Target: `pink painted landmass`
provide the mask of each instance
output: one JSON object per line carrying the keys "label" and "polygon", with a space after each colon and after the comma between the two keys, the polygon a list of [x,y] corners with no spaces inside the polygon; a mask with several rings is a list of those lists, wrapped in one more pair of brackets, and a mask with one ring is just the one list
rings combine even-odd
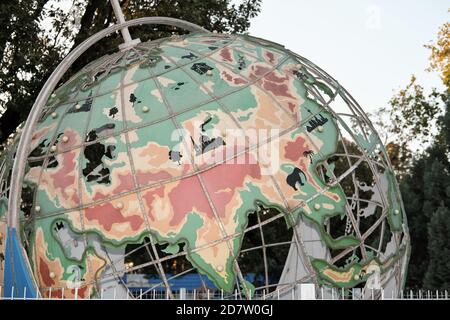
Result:
{"label": "pink painted landmass", "polygon": [[220,56],[226,61],[233,62],[232,55],[231,57],[231,52],[229,48],[222,48],[220,52]]}
{"label": "pink painted landmass", "polygon": [[222,71],[222,74],[224,78],[227,82],[229,82],[233,83],[237,85],[241,84],[245,84],[248,82],[242,78],[238,77],[234,77],[230,74],[225,71]]}
{"label": "pink painted landmass", "polygon": [[308,150],[307,144],[306,146],[306,141],[302,136],[298,136],[295,141],[291,141],[286,144],[285,149],[284,157],[291,160],[295,162],[299,160],[303,155],[303,151],[304,152]]}
{"label": "pink painted landmass", "polygon": [[146,190],[146,191],[142,193],[142,197],[145,202],[146,203],[148,208],[150,208],[149,212],[147,212],[147,214],[152,221],[155,221],[155,217],[152,213],[152,204],[155,198],[155,196],[163,197],[164,195],[164,186],[160,186],[160,187],[154,189]]}
{"label": "pink painted landmass", "polygon": [[206,187],[210,195],[219,216],[221,217],[225,217],[227,213],[225,210],[227,205],[235,195],[236,189],[243,187],[247,176],[257,179],[261,179],[261,172],[259,164],[254,164],[255,161],[248,161],[248,155],[242,155],[237,158],[236,164],[224,164],[216,166],[209,170],[208,170],[201,174],[204,179]]}
{"label": "pink painted landmass", "polygon": [[110,203],[106,203],[98,205],[85,209],[85,216],[88,220],[92,221],[97,220],[99,225],[100,225],[107,231],[111,231],[113,223],[129,223],[133,231],[138,231],[143,222],[144,222],[140,214],[125,217],[121,214],[121,210],[116,208]]}
{"label": "pink painted landmass", "polygon": [[206,214],[207,218],[213,219],[214,216],[208,201],[203,191],[197,176],[192,176],[181,180],[180,180],[178,185],[170,192],[168,196],[174,212],[174,216],[170,222],[170,225],[178,225],[188,213],[194,210],[194,208]]}
{"label": "pink painted landmass", "polygon": [[273,53],[269,51],[265,51],[265,53],[266,57],[270,60],[268,61],[273,64],[275,60],[274,55]]}

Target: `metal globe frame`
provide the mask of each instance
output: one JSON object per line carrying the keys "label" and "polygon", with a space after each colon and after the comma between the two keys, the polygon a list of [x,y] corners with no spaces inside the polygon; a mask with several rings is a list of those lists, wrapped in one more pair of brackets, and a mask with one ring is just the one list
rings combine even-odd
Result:
{"label": "metal globe frame", "polygon": [[[174,26],[194,32],[211,33],[197,25],[181,20],[164,17],[149,17],[132,20],[125,22],[121,13],[118,9],[116,0],[112,0],[113,7],[119,23],[101,31],[90,37],[69,53],[53,72],[41,90],[32,108],[28,118],[21,132],[12,170],[12,176],[8,204],[7,227],[10,233],[16,233],[20,225],[19,219],[21,190],[25,172],[26,163],[31,143],[32,135],[40,115],[56,86],[75,60],[101,39],[120,30],[126,42],[119,48],[123,51],[129,50],[140,43],[137,39],[132,40],[127,28],[140,25],[157,24]],[[293,52],[286,50],[291,56],[298,58],[300,66],[304,68],[316,78],[328,85],[334,91],[332,98],[327,98],[313,86],[309,87],[309,94],[337,119],[343,117],[350,117],[360,129],[366,140],[370,140],[369,133],[380,140],[372,123],[352,96],[333,78],[324,71],[308,60]],[[294,231],[294,236],[291,242],[282,244],[292,246],[291,260],[287,260],[284,270],[279,283],[269,285],[267,277],[267,260],[264,252],[264,264],[266,272],[265,286],[256,289],[269,291],[274,286],[278,289],[264,295],[264,299],[274,299],[281,294],[286,299],[296,288],[299,283],[312,282],[319,288],[315,273],[307,258],[304,239],[300,234],[300,229],[295,226]],[[393,171],[390,161],[385,149],[381,146],[379,151],[382,156],[375,160],[372,153],[374,149],[365,150],[361,147],[361,155],[353,155],[348,153],[343,143],[345,152],[342,156],[349,162],[349,169],[343,174],[339,176],[333,176],[331,186],[337,184],[347,176],[351,176],[354,183],[358,184],[353,173],[361,162],[367,163],[373,175],[375,183],[381,196],[381,201],[384,207],[382,215],[372,227],[363,234],[359,233],[357,218],[352,213],[352,209],[347,205],[347,216],[356,235],[362,242],[360,248],[364,255],[365,249],[364,240],[386,219],[388,202],[381,188],[381,176],[377,166]],[[174,297],[170,288],[169,281],[192,270],[181,273],[172,278],[167,279],[160,262],[187,254],[182,252],[168,258],[156,259],[143,265],[133,267],[128,270],[119,270],[105,276],[116,276],[124,272],[129,272],[147,265],[159,265],[160,276],[170,298]],[[290,208],[286,212],[282,212],[268,220],[264,221],[258,220],[258,224],[246,228],[243,233],[260,228],[263,243],[261,249],[265,252],[266,248],[280,244],[265,244],[262,226],[275,220],[291,215],[296,208]],[[292,263],[301,259],[310,273],[298,279],[298,274],[292,274]],[[350,113],[340,113],[333,110],[330,106],[338,96],[346,103]],[[401,276],[404,282],[407,263],[399,261],[394,276]],[[348,248],[331,260],[337,261],[356,248]],[[404,283],[396,282],[396,295],[399,296]],[[356,142],[360,138],[352,134],[351,130],[347,130],[347,134]],[[407,223],[402,202],[400,198],[402,210],[404,225]],[[366,200],[358,198],[358,194],[352,199],[357,202]],[[410,248],[408,243],[405,258],[408,259]],[[409,243],[407,230],[403,230],[407,242]],[[156,253],[155,244],[151,243],[151,250]],[[345,135],[339,131],[339,135],[342,140]],[[267,41],[260,40],[262,44],[271,44]],[[145,249],[149,251],[148,244],[144,244]],[[396,183],[397,193],[401,195]],[[137,298],[141,297],[145,292],[140,294]],[[110,261],[113,266],[115,261]]]}

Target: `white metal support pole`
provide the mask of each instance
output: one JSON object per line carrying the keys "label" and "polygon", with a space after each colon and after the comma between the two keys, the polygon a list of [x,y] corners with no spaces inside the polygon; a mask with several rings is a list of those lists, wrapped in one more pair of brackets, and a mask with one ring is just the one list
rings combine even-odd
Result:
{"label": "white metal support pole", "polygon": [[[132,39],[129,31],[128,27],[124,27],[120,29],[120,31],[124,40],[123,44],[119,45],[119,50],[124,51],[140,43],[140,39]],[[114,13],[119,24],[125,23],[125,19],[121,8],[119,2],[119,0],[110,0]]]}

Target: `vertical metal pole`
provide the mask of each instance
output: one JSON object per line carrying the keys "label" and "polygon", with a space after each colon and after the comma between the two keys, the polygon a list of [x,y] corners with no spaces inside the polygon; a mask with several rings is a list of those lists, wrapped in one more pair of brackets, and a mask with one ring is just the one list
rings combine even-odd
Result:
{"label": "vertical metal pole", "polygon": [[223,289],[221,289],[221,300],[223,300],[224,296]]}
{"label": "vertical metal pole", "polygon": [[140,298],[142,301],[142,287],[140,290]]}
{"label": "vertical metal pole", "polygon": [[49,299],[52,299],[52,287],[50,287],[49,290]]}
{"label": "vertical metal pole", "polygon": [[[120,24],[125,22],[125,19],[118,0],[110,0],[110,2],[113,8],[114,14],[115,15],[118,22]],[[125,27],[120,30],[125,42],[125,43],[133,41],[132,40],[132,39],[128,29],[128,27]]]}
{"label": "vertical metal pole", "polygon": [[24,300],[26,300],[26,296],[27,288],[25,285],[24,290],[24,297],[23,295]]}
{"label": "vertical metal pole", "polygon": [[[137,44],[140,43],[140,39],[132,39],[129,31],[128,27],[125,27],[120,29],[120,31],[124,40],[123,44],[119,46],[119,49],[123,50],[132,47]],[[125,22],[125,18],[124,16],[118,0],[110,0],[110,2],[113,8],[114,14],[119,24],[121,24]]]}
{"label": "vertical metal pole", "polygon": [[324,290],[322,286],[321,288],[321,298],[323,301],[324,297]]}
{"label": "vertical metal pole", "polygon": [[278,288],[277,293],[277,297],[279,301],[280,299],[280,293]]}
{"label": "vertical metal pole", "polygon": [[14,296],[14,286],[12,286],[11,291],[11,300],[13,300]]}

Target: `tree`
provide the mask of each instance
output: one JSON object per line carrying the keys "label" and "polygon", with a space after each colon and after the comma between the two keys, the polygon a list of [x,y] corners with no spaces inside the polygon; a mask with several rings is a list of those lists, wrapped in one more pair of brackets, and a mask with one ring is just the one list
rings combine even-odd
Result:
{"label": "tree", "polygon": [[[450,254],[450,210],[448,206],[442,205],[434,212],[428,225],[428,239],[429,237],[428,249],[430,258],[427,262],[428,266],[425,276],[424,283],[424,289],[441,290],[445,290],[450,288],[450,262],[449,258]],[[446,197],[450,197],[450,193]]]}
{"label": "tree", "polygon": [[[387,129],[396,136],[397,154],[407,159],[407,163],[400,161],[396,171],[401,173],[400,187],[407,215],[412,247],[407,280],[407,287],[420,289],[424,288],[433,290],[450,288],[450,270],[448,262],[448,255],[450,248],[449,234],[450,206],[450,90],[449,74],[450,66],[448,55],[450,48],[450,31],[449,24],[445,24],[440,30],[436,44],[425,46],[431,49],[430,64],[430,70],[439,71],[445,87],[444,92],[438,92],[435,88],[430,95],[425,95],[422,85],[417,84],[414,76],[405,90],[401,90],[391,101],[390,121],[394,124]],[[429,142],[429,146],[422,152],[413,153],[407,142],[415,139],[422,144]]]}
{"label": "tree", "polygon": [[377,118],[376,124],[383,127],[383,131],[387,132],[390,139],[387,142],[387,150],[394,168],[401,180],[411,167],[414,155],[414,150],[417,156],[417,145],[422,146],[429,145],[439,133],[438,126],[439,117],[443,114],[445,107],[446,93],[439,92],[436,88],[432,89],[431,93],[426,94],[423,86],[417,83],[416,77],[412,75],[409,83],[405,89],[401,89],[393,96],[389,102],[389,108],[380,108],[375,114]]}
{"label": "tree", "polygon": [[435,245],[429,243],[429,234],[434,232],[433,226],[429,226],[431,218],[440,206],[444,205],[450,208],[450,172],[449,174],[450,165],[445,155],[445,146],[436,144],[428,149],[425,155],[415,160],[409,172],[400,185],[405,208],[407,215],[412,247],[409,266],[407,285],[409,287],[421,289],[424,285],[423,280],[429,266],[429,261],[438,250],[430,250],[430,246]]}
{"label": "tree", "polygon": [[438,41],[434,44],[425,45],[425,47],[431,50],[430,62],[430,66],[429,70],[437,71],[441,73],[441,78],[445,86],[448,88],[450,87],[450,23],[446,23],[442,25],[438,34]]}
{"label": "tree", "polygon": [[26,116],[42,84],[42,79],[48,77],[50,71],[48,67],[53,65],[53,61],[61,59],[58,49],[49,45],[49,39],[43,35],[37,37],[40,31],[39,21],[47,10],[43,10],[48,0],[16,1],[4,1],[0,2],[1,17],[0,42],[0,109],[4,111],[1,118],[0,131],[1,141],[5,140],[9,135]]}
{"label": "tree", "polygon": [[[62,10],[62,0],[9,0],[11,1],[0,1],[1,18],[0,41],[0,110],[0,143],[4,142],[26,118],[42,86],[51,73],[66,54],[91,35],[113,24],[115,20],[109,0],[72,0],[70,10]],[[237,4],[231,4],[231,0],[121,0],[121,6],[128,19],[146,16],[165,16],[183,19],[217,32],[229,32],[242,33],[249,29],[251,18],[255,17],[260,11],[261,0],[242,0]],[[62,80],[66,80],[89,62],[105,54],[117,49],[117,45],[121,43],[120,33],[116,32],[93,46],[78,59]],[[138,37],[143,41],[186,32],[177,28],[165,26],[143,26],[131,30],[133,36]]]}

